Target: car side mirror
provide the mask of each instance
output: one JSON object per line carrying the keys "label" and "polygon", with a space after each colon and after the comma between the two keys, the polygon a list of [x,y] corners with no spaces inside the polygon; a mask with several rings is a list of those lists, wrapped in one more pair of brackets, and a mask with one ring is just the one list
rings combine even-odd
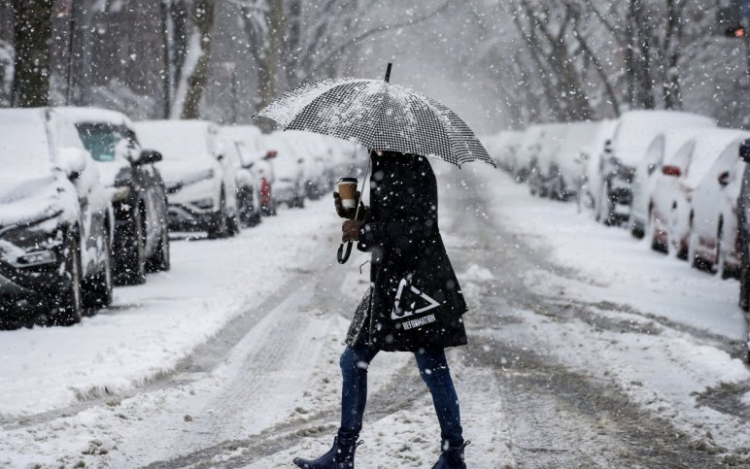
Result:
{"label": "car side mirror", "polygon": [[739,154],[740,158],[744,160],[746,163],[750,163],[750,139],[747,139],[741,143],[739,150]]}
{"label": "car side mirror", "polygon": [[725,187],[729,184],[730,180],[730,173],[729,171],[725,171],[718,175],[718,182],[720,186]]}
{"label": "car side mirror", "polygon": [[156,163],[163,160],[163,155],[159,152],[155,150],[145,149],[140,152],[140,156],[137,160],[133,162],[134,166],[138,166]]}
{"label": "car side mirror", "polygon": [[60,152],[60,167],[69,179],[73,180],[79,177],[80,175],[85,169],[87,165],[87,161],[90,156],[83,150],[73,147],[66,148],[63,148]]}

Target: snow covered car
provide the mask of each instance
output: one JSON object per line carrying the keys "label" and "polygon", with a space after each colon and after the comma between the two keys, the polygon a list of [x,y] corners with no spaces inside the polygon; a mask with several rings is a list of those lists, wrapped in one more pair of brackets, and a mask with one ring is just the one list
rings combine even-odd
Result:
{"label": "snow covered car", "polygon": [[545,127],[541,125],[531,125],[526,129],[520,142],[516,160],[514,165],[514,169],[512,174],[516,182],[521,183],[526,182],[529,177],[532,163],[535,161],[540,151],[545,132]]}
{"label": "snow covered car", "polygon": [[61,108],[61,112],[75,124],[82,142],[91,155],[99,173],[101,182],[110,193],[114,211],[115,223],[113,247],[113,266],[115,283],[128,285],[141,284],[146,281],[146,272],[170,270],[170,250],[167,220],[167,200],[165,183],[155,166],[163,157],[156,150],[142,150],[132,122],[125,115],[118,112],[91,108]]}
{"label": "snow covered car", "polygon": [[739,276],[740,265],[738,215],[737,209],[743,174],[746,163],[737,157],[740,145],[746,139],[750,138],[750,132],[730,129],[717,129],[712,137],[715,142],[714,147],[719,153],[718,158],[698,184],[693,193],[691,217],[693,221],[691,229],[688,251],[688,258],[695,267],[717,271],[722,277]]}
{"label": "snow covered car", "polygon": [[94,308],[108,305],[112,298],[111,248],[113,217],[109,196],[99,181],[98,171],[84,147],[73,124],[55,109],[0,109],[0,252],[0,306],[3,324],[15,324],[33,314],[51,324],[70,325],[80,321],[84,307]]}
{"label": "snow covered car", "polygon": [[719,129],[670,131],[666,136],[668,142],[671,133],[683,134],[688,136],[670,159],[662,166],[662,170],[656,181],[650,204],[648,231],[648,236],[652,249],[675,253],[680,259],[687,259],[689,238],[693,223],[692,200],[693,194],[699,183],[717,160],[726,146],[722,147],[722,141],[714,136],[719,133]]}
{"label": "snow covered car", "polygon": [[643,110],[626,112],[619,118],[612,138],[611,153],[607,158],[602,160],[598,170],[600,182],[598,189],[599,211],[596,217],[608,225],[624,223],[630,219],[630,210],[632,199],[632,186],[637,166],[645,156],[646,151],[656,136],[671,129],[711,126],[716,122],[706,117],[684,112]]}
{"label": "snow covered car", "polygon": [[300,157],[291,142],[289,136],[281,132],[274,132],[266,137],[265,143],[273,155],[273,170],[275,178],[273,183],[274,199],[276,204],[285,204],[291,208],[304,208],[304,201],[307,193],[304,177],[304,159]]}
{"label": "snow covered car", "polygon": [[241,224],[248,227],[257,225],[261,220],[260,191],[261,182],[254,168],[255,164],[248,156],[249,152],[244,147],[244,142],[241,140],[222,135],[225,145],[227,158],[234,162],[236,166],[238,212],[239,220]]}
{"label": "snow covered car", "polygon": [[543,136],[540,142],[540,146],[536,156],[531,159],[529,166],[529,172],[528,183],[531,195],[538,195],[541,197],[546,197],[550,195],[550,182],[557,174],[556,166],[554,162],[557,154],[564,140],[567,127],[567,124],[546,124],[542,126],[543,128]]}
{"label": "snow covered car", "polygon": [[577,122],[566,125],[563,142],[554,153],[550,166],[548,178],[545,184],[551,198],[556,200],[567,201],[577,196],[578,188],[583,169],[580,163],[580,157],[582,146],[594,138],[599,128],[596,122]]}
{"label": "snow covered car", "polygon": [[599,172],[599,166],[602,159],[611,156],[611,139],[615,129],[616,121],[608,120],[596,122],[597,128],[590,141],[582,141],[578,159],[581,168],[577,184],[576,199],[579,212],[587,211],[596,214],[599,206],[597,192],[591,188],[598,188],[600,183]]}
{"label": "snow covered car", "polygon": [[[679,129],[658,134],[653,140],[646,151],[644,158],[637,164],[632,187],[632,199],[630,215],[628,226],[633,236],[640,239],[644,236],[649,227],[652,195],[655,190],[657,182],[662,178],[661,169],[666,161],[676,158],[677,164],[681,164],[678,152],[687,142],[694,139],[694,133],[704,128],[716,128],[708,121],[704,127]],[[682,150],[690,150],[688,146]]]}
{"label": "snow covered car", "polygon": [[273,192],[273,185],[275,180],[273,168],[273,161],[276,155],[276,151],[267,149],[265,143],[265,137],[259,128],[250,125],[230,126],[222,128],[222,134],[243,142],[241,149],[243,160],[246,164],[252,164],[252,169],[257,180],[260,210],[262,215],[276,215],[276,204]]}
{"label": "snow covered car", "polygon": [[524,133],[520,131],[512,130],[504,130],[495,135],[483,139],[483,143],[490,156],[498,167],[512,174],[516,165],[516,158]]}
{"label": "snow covered car", "polygon": [[147,121],[136,123],[136,129],[143,145],[161,151],[163,159],[157,166],[167,186],[168,202],[169,229],[179,231],[207,231],[210,238],[231,236],[239,232],[237,194],[236,163],[226,156],[226,149],[219,137],[218,127],[210,122],[194,120],[190,121]]}

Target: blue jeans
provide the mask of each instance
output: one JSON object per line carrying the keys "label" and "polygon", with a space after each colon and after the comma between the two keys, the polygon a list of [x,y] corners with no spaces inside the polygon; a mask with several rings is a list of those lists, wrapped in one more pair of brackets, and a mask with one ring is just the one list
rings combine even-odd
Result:
{"label": "blue jeans", "polygon": [[[460,421],[459,403],[445,355],[444,350],[421,350],[414,353],[420,373],[430,392],[441,430],[442,441],[456,447],[463,445],[462,429]],[[347,441],[356,440],[362,428],[363,418],[367,396],[367,369],[372,360],[377,355],[378,350],[369,348],[363,340],[353,346],[347,346],[340,358],[340,363],[343,379],[341,425],[338,435],[340,440]]]}

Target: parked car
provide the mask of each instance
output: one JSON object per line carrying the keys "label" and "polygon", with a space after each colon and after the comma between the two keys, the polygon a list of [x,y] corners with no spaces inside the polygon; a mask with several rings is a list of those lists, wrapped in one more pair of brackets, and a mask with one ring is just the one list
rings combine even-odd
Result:
{"label": "parked car", "polygon": [[[687,259],[689,237],[694,221],[694,214],[691,210],[691,201],[696,187],[716,161],[725,147],[721,148],[721,140],[715,137],[720,131],[716,129],[706,129],[695,131],[680,131],[690,136],[671,158],[662,168],[662,174],[657,178],[651,199],[648,235],[653,249],[674,252],[680,259]],[[667,133],[667,141],[671,137]]]}
{"label": "parked car", "polygon": [[190,121],[149,121],[136,123],[136,129],[143,145],[161,152],[164,160],[156,164],[166,183],[168,196],[169,229],[179,231],[206,231],[211,238],[232,236],[239,232],[237,193],[236,162],[226,155],[227,149],[219,137],[218,127],[210,122],[194,120]]}
{"label": "parked car", "polygon": [[273,169],[273,162],[277,154],[275,150],[266,148],[265,137],[258,127],[249,125],[243,126],[227,126],[222,129],[222,133],[243,142],[243,161],[252,165],[259,189],[258,194],[260,198],[259,202],[262,216],[276,215],[276,203],[273,188],[275,177]]}
{"label": "parked car", "polygon": [[261,202],[260,192],[261,182],[254,168],[255,162],[251,161],[248,150],[244,148],[244,141],[223,135],[222,136],[225,142],[226,155],[236,166],[238,217],[241,224],[248,227],[257,225],[261,220]]}
{"label": "parked car", "polygon": [[543,139],[545,135],[545,127],[541,125],[531,125],[526,130],[523,135],[519,148],[514,166],[513,176],[516,182],[521,183],[526,182],[530,175],[532,163],[536,160],[541,148]]}
{"label": "parked car", "polygon": [[750,139],[742,142],[739,149],[739,158],[746,163],[745,168],[743,172],[737,210],[739,229],[739,236],[738,236],[741,266],[740,269],[740,293],[739,304],[742,309],[746,311],[750,310],[750,163]]}
{"label": "parked car", "polygon": [[[691,128],[677,129],[658,134],[648,148],[643,159],[637,165],[632,187],[632,199],[630,215],[628,226],[633,236],[641,239],[650,228],[649,224],[653,207],[652,199],[655,190],[665,191],[665,187],[656,188],[657,183],[664,180],[661,170],[665,163],[681,166],[686,165],[691,154],[692,146],[687,144],[694,141],[696,133],[703,128],[714,128],[713,125],[700,128]],[[670,184],[669,179],[666,184]],[[662,211],[667,209],[662,207]]]}
{"label": "parked car", "polygon": [[513,174],[516,164],[516,158],[524,133],[520,131],[512,130],[503,130],[497,134],[483,139],[483,143],[490,156],[498,167],[512,174]]}
{"label": "parked car", "polygon": [[111,196],[114,211],[115,225],[113,248],[113,267],[115,283],[131,285],[145,283],[147,272],[170,270],[170,250],[167,220],[167,205],[166,186],[155,165],[163,158],[158,151],[142,149],[133,124],[126,116],[118,112],[91,108],[62,108],[62,112],[75,124],[82,142],[91,155],[99,173],[101,181]]}
{"label": "parked car", "polygon": [[684,112],[643,110],[626,112],[618,120],[612,139],[610,154],[606,159],[602,159],[598,168],[600,183],[596,191],[600,209],[597,216],[603,223],[609,225],[625,223],[629,220],[632,197],[632,186],[637,166],[644,157],[647,149],[657,135],[671,129],[698,127],[705,127],[715,125],[715,121],[706,117]]}
{"label": "parked car", "polygon": [[578,122],[566,124],[564,137],[560,146],[554,151],[549,169],[549,174],[545,184],[550,197],[555,200],[568,201],[577,196],[578,187],[582,172],[582,167],[580,163],[580,153],[583,145],[594,138],[598,130],[598,124],[594,122]]}
{"label": "parked car", "polygon": [[587,211],[596,214],[599,205],[596,191],[591,188],[598,188],[600,183],[599,172],[599,167],[602,159],[610,157],[611,147],[611,141],[617,121],[607,120],[596,122],[596,130],[588,141],[582,141],[578,157],[578,161],[581,166],[581,170],[577,184],[576,198],[579,212]]}
{"label": "parked car", "polygon": [[273,162],[274,182],[273,186],[275,203],[284,204],[291,208],[303,208],[306,195],[306,190],[303,165],[304,161],[295,150],[290,138],[286,133],[277,131],[268,135],[264,142],[272,153]]}
{"label": "parked car", "polygon": [[551,195],[550,191],[551,181],[557,174],[557,170],[554,162],[557,154],[565,138],[565,134],[567,129],[567,124],[544,124],[544,133],[540,143],[540,147],[535,157],[532,157],[529,167],[530,169],[528,181],[531,195],[538,195],[541,197],[547,197]]}
{"label": "parked car", "polygon": [[718,272],[724,279],[731,276],[739,278],[740,264],[738,216],[738,199],[746,163],[737,157],[740,145],[744,140],[750,138],[750,132],[730,129],[720,129],[712,137],[715,148],[719,156],[696,187],[691,202],[693,223],[691,229],[688,251],[688,258],[695,267]]}
{"label": "parked car", "polygon": [[0,109],[0,271],[0,307],[4,324],[16,324],[30,316],[49,324],[71,325],[80,321],[85,307],[92,308],[107,306],[112,299],[111,245],[113,228],[113,215],[109,197],[99,180],[97,169],[83,145],[73,124],[57,110],[45,108],[32,109]]}

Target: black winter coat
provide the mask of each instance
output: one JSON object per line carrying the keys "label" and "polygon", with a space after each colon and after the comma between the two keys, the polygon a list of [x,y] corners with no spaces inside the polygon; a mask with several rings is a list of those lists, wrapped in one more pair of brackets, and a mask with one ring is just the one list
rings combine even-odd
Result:
{"label": "black winter coat", "polygon": [[385,152],[382,156],[372,155],[371,193],[369,215],[359,234],[358,250],[371,252],[371,287],[358,307],[346,341],[351,345],[365,339],[370,347],[386,351],[415,351],[421,348],[438,349],[467,344],[467,339],[462,317],[467,309],[460,287],[446,252],[438,227],[438,210],[436,178],[426,157]]}

